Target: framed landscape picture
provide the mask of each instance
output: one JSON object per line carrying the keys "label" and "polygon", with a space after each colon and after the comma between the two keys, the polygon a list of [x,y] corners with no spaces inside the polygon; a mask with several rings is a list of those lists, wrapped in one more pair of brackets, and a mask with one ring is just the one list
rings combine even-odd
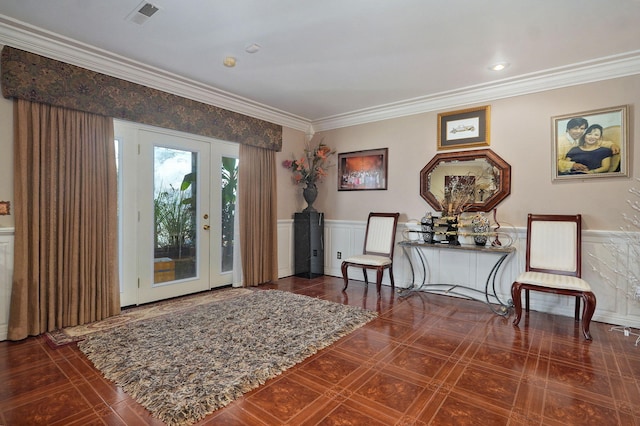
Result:
{"label": "framed landscape picture", "polygon": [[343,191],[366,190],[386,190],[387,186],[388,148],[376,149],[342,153],[338,153],[338,190]]}
{"label": "framed landscape picture", "polygon": [[552,180],[573,180],[577,179],[628,176],[629,147],[628,126],[628,109],[626,105],[588,111],[578,112],[552,117]]}
{"label": "framed landscape picture", "polygon": [[468,109],[438,114],[438,150],[453,149],[482,146],[488,146],[490,143],[490,106],[483,106],[481,107]]}

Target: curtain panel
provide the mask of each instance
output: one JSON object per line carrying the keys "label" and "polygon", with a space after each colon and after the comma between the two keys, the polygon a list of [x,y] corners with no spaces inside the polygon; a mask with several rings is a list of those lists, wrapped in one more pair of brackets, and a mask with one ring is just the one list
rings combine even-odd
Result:
{"label": "curtain panel", "polygon": [[239,151],[240,160],[238,186],[238,209],[240,229],[240,246],[243,277],[242,283],[244,287],[255,286],[278,279],[277,243],[277,218],[275,152],[242,144]]}
{"label": "curtain panel", "polygon": [[6,45],[2,50],[0,66],[2,85],[2,93],[5,98],[17,98],[96,114],[185,132],[277,151],[282,149],[282,126],[137,84],[11,47]]}
{"label": "curtain panel", "polygon": [[14,111],[14,145],[15,255],[8,335],[9,340],[17,340],[61,328],[95,321],[116,315],[120,312],[117,252],[117,176],[112,118],[20,100],[16,100]]}

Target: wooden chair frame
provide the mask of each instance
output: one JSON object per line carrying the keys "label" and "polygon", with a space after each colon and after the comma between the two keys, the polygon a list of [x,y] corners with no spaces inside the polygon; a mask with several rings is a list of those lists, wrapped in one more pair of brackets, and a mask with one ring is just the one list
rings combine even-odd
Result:
{"label": "wooden chair frame", "polygon": [[[362,268],[366,286],[368,287],[367,269],[372,269],[376,270],[376,288],[378,296],[380,296],[381,287],[384,270],[388,268],[390,278],[391,288],[395,287],[393,272],[393,257],[395,245],[395,240],[399,213],[372,213],[369,214],[365,235],[364,247],[362,256],[354,256],[344,260],[341,266],[341,270],[344,282],[343,293],[348,288],[348,273],[347,271],[349,267],[357,267]],[[379,218],[381,217],[393,218],[393,229],[388,246],[388,250],[380,251],[372,251],[367,249],[371,238],[370,229],[372,218]],[[369,263],[368,259],[361,259],[364,257],[369,257],[374,261]]]}
{"label": "wooden chair frame", "polygon": [[[572,296],[576,297],[575,320],[579,321],[580,300],[584,300],[584,306],[582,314],[582,332],[587,341],[592,339],[589,329],[590,323],[596,307],[596,298],[586,282],[582,281],[588,290],[580,290],[569,288],[563,288],[559,286],[549,287],[533,284],[529,282],[518,282],[528,272],[537,272],[545,274],[570,276],[581,279],[581,234],[582,226],[581,215],[557,215],[529,214],[527,222],[526,263],[526,273],[520,275],[512,285],[511,290],[516,316],[513,322],[514,325],[518,325],[522,316],[521,290],[525,289],[525,310],[529,312],[529,290]],[[575,222],[576,226],[576,257],[575,270],[570,271],[531,266],[532,223],[537,221]]]}

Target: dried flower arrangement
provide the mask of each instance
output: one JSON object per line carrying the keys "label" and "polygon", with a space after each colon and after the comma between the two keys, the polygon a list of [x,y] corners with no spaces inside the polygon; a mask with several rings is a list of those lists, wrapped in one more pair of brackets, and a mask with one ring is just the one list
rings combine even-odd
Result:
{"label": "dried flower arrangement", "polygon": [[336,152],[321,141],[315,146],[309,142],[304,150],[304,155],[298,159],[286,160],[281,163],[283,167],[292,171],[292,175],[293,181],[297,184],[304,184],[310,186],[321,180],[327,176],[326,170],[331,166],[330,157]]}
{"label": "dried flower arrangement", "polygon": [[475,177],[471,176],[474,179],[468,179],[468,176],[452,176],[444,189],[444,196],[440,199],[438,199],[444,217],[455,217],[466,211],[469,207],[469,205],[475,201],[476,186],[475,183]]}

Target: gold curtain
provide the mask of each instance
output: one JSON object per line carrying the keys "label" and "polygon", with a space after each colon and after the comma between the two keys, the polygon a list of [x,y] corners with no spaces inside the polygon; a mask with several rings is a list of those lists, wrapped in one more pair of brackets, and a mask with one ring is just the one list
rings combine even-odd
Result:
{"label": "gold curtain", "polygon": [[117,184],[113,124],[112,118],[16,99],[14,111],[14,160],[15,174],[14,191],[15,213],[15,259],[8,334],[9,340],[17,340],[59,328],[87,323],[120,313],[117,253]]}
{"label": "gold curtain", "polygon": [[238,188],[239,202],[240,245],[243,276],[243,286],[247,287],[278,280],[277,253],[277,215],[276,192],[275,151],[246,145],[240,145],[239,154],[240,159]]}

